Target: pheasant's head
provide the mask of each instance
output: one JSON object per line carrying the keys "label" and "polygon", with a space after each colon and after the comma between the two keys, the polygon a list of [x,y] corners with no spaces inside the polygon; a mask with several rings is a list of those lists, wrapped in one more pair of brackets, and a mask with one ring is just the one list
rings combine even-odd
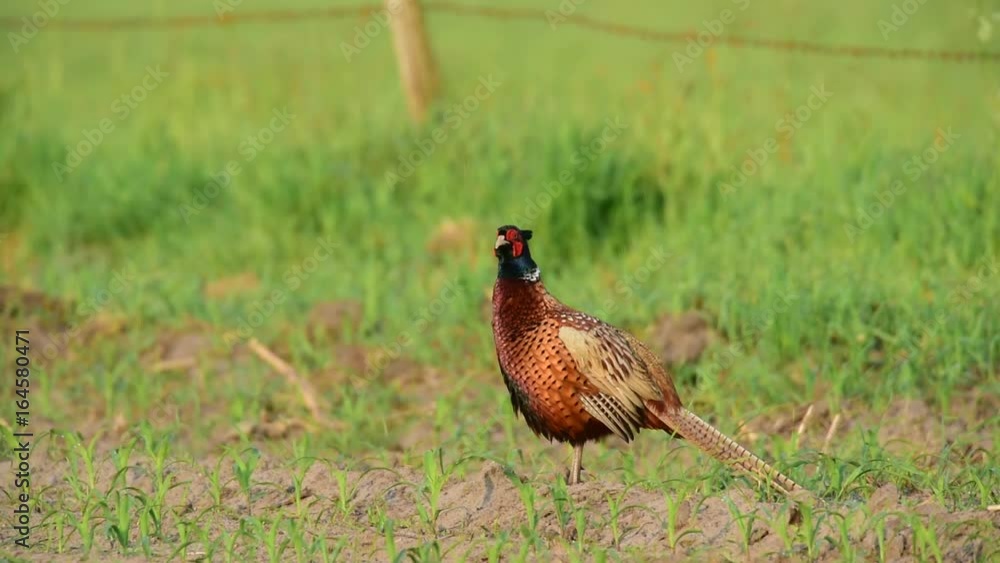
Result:
{"label": "pheasant's head", "polygon": [[524,279],[531,281],[537,281],[539,277],[539,269],[531,257],[528,242],[531,238],[533,231],[520,229],[512,225],[506,225],[498,228],[494,251],[499,263],[498,272],[498,278]]}

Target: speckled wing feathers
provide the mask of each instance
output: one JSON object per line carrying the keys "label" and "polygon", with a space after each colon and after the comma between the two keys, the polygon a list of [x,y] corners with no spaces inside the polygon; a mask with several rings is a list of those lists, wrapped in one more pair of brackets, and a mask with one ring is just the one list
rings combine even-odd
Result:
{"label": "speckled wing feathers", "polygon": [[603,423],[613,433],[628,443],[633,439],[643,423],[644,419],[634,408],[624,405],[614,397],[601,393],[596,393],[590,395],[580,394],[579,399],[584,408],[589,414]]}
{"label": "speckled wing feathers", "polygon": [[661,400],[662,394],[650,377],[649,369],[618,330],[598,321],[584,324],[585,328],[579,328],[567,324],[559,328],[559,337],[576,364],[577,369],[585,375],[592,390],[582,389],[579,398],[584,407],[591,415],[600,420],[613,432],[626,441],[630,441],[638,430],[645,424],[645,400]]}

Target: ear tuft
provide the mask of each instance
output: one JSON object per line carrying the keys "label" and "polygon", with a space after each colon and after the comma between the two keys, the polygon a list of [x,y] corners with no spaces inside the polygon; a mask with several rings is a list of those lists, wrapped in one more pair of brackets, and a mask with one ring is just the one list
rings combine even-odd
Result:
{"label": "ear tuft", "polygon": [[521,232],[523,240],[527,241],[531,239],[532,235],[532,231],[530,230],[522,230]]}

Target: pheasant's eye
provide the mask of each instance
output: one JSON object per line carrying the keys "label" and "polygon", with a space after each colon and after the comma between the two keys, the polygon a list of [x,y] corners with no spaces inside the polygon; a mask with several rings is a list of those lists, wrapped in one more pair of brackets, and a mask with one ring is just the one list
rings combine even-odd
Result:
{"label": "pheasant's eye", "polygon": [[508,229],[505,235],[506,240],[513,242],[518,241],[520,238],[518,231],[515,229]]}

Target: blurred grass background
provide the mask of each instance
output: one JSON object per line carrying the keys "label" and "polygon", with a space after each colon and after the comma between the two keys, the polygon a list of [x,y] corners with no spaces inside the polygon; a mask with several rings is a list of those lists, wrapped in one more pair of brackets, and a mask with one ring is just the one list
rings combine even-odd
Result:
{"label": "blurred grass background", "polygon": [[[409,124],[387,29],[348,63],[340,46],[371,18],[97,33],[43,30],[17,53],[0,49],[0,224],[6,233],[4,282],[83,302],[107,286],[112,271],[134,265],[138,288],[114,296],[107,308],[136,322],[124,349],[148,342],[154,332],[200,319],[226,332],[239,326],[255,302],[286,286],[283,273],[312,254],[321,236],[342,244],[253,334],[265,341],[298,329],[314,302],[349,299],[364,304],[363,321],[345,332],[350,342],[383,347],[408,330],[449,280],[461,288],[404,353],[439,368],[457,383],[436,407],[463,421],[508,408],[497,374],[494,401],[465,404],[463,394],[480,373],[496,371],[490,328],[480,312],[496,268],[490,252],[493,228],[523,214],[543,186],[574,166],[569,156],[600,133],[607,118],[618,118],[628,126],[533,223],[535,253],[552,293],[583,310],[598,310],[658,246],[674,258],[612,310],[607,321],[639,329],[665,313],[698,308],[731,340],[750,339],[723,382],[711,361],[694,368],[698,385],[684,394],[733,419],[769,405],[852,398],[875,407],[901,392],[946,402],[954,390],[982,384],[995,391],[999,342],[996,273],[956,305],[947,298],[970,284],[983,260],[996,260],[1000,238],[997,142],[1000,87],[994,65],[842,58],[749,49],[714,48],[679,73],[671,56],[684,47],[605,35],[563,24],[491,21],[431,13],[427,21],[445,84],[442,111],[472,94],[481,77],[492,76],[502,85],[409,176],[393,187],[383,177],[439,123],[416,127]],[[586,1],[578,13],[623,23],[696,31],[727,7],[737,13],[725,34],[935,49],[998,50],[997,38],[979,39],[977,15],[990,14],[988,2],[928,3],[885,40],[876,22],[890,17],[893,3],[852,1],[808,6],[793,2],[752,2],[744,12],[731,2],[644,2],[615,5]],[[821,85],[834,94],[741,189],[724,197],[717,186],[775,131],[775,121],[807,101],[812,87]],[[210,2],[183,1],[142,6],[118,1],[66,4],[55,18],[213,14]],[[95,387],[138,414],[163,397],[103,381],[121,367],[95,370],[87,380],[75,375],[61,380],[58,391],[72,397]],[[62,181],[52,166],[105,117],[117,128]],[[243,172],[188,222],[179,210],[231,159],[241,160]],[[252,162],[243,162],[238,146],[282,107],[297,116]],[[907,185],[885,214],[852,241],[845,228],[897,178]],[[902,166],[933,143],[940,128],[961,136],[918,180],[909,181]],[[149,65],[170,74],[121,122],[111,110],[116,99],[140,84]],[[335,418],[386,416],[388,397],[375,392],[364,398],[332,397]],[[212,300],[204,298],[205,283],[248,271],[262,281],[253,291]],[[348,450],[369,451],[392,439],[375,419],[370,432],[337,442]],[[792,310],[762,332],[751,328],[779,295],[797,295]],[[443,224],[462,219],[475,225],[442,249],[428,245]],[[325,365],[330,354],[292,339],[294,359],[305,366]],[[265,384],[251,378],[235,404],[253,404]],[[915,347],[911,341],[943,311],[945,324]],[[871,362],[873,352],[910,355],[906,363]],[[275,1],[244,3],[235,10],[287,7]],[[3,15],[29,15],[35,6],[4,6]],[[506,4],[558,10],[558,3],[521,2]],[[325,7],[332,3],[298,0],[295,7]],[[369,407],[343,412],[358,399]]]}

